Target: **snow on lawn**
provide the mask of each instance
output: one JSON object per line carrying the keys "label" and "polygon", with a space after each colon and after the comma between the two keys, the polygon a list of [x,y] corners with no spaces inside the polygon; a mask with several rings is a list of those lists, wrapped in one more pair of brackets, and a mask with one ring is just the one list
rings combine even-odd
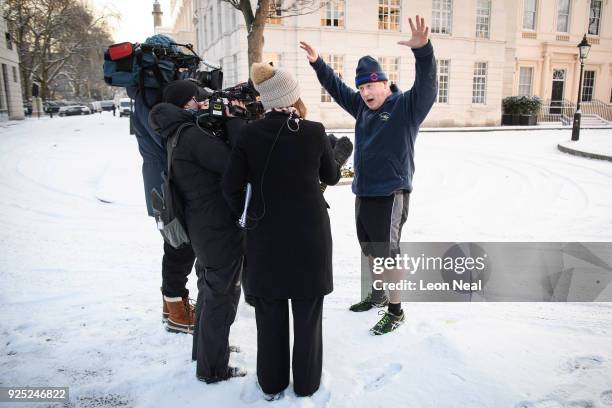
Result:
{"label": "snow on lawn", "polygon": [[[321,389],[310,398],[297,398],[289,388],[282,400],[270,404],[262,399],[256,383],[256,329],[253,309],[241,303],[230,341],[243,351],[232,355],[232,364],[247,368],[249,376],[210,386],[195,380],[195,364],[190,360],[191,336],[165,333],[161,323],[160,272],[162,240],[145,212],[139,155],[134,137],[128,134],[128,120],[104,115],[33,120],[0,129],[0,222],[4,229],[0,237],[0,386],[70,386],[71,406],[158,406],[393,407],[600,407],[612,405],[612,304],[559,304],[525,303],[470,304],[404,303],[408,321],[397,332],[376,338],[367,333],[378,317],[375,311],[358,314],[347,312],[347,306],[359,297],[359,251],[355,236],[353,198],[348,185],[327,189],[334,240],[335,291],[326,298],[324,314],[324,371]],[[570,131],[544,130],[482,133],[422,133],[417,142],[416,171],[408,221],[402,234],[405,241],[612,241],[612,164],[563,154],[555,146],[570,137]],[[612,136],[611,130],[582,130],[583,140],[594,134]],[[195,278],[188,283],[195,297]]]}

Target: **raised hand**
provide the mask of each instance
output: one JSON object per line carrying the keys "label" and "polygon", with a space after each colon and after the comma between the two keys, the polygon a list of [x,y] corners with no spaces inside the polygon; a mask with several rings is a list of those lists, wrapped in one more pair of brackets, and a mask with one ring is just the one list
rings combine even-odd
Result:
{"label": "raised hand", "polygon": [[308,42],[300,41],[300,48],[301,48],[307,52],[307,57],[310,63],[314,63],[318,58],[318,54],[315,48],[313,48],[310,44],[306,43]]}
{"label": "raised hand", "polygon": [[412,34],[412,38],[408,41],[399,41],[398,44],[408,46],[412,48],[419,48],[427,44],[428,40],[429,28],[425,24],[424,18],[420,17],[416,14],[416,27],[411,18],[408,19],[411,28]]}

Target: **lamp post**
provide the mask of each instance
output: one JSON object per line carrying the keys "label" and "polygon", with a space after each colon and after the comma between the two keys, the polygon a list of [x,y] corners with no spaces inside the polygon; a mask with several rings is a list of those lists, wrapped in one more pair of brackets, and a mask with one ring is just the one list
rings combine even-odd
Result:
{"label": "lamp post", "polygon": [[578,94],[577,107],[576,111],[574,115],[573,124],[572,134],[571,141],[579,141],[580,126],[581,116],[580,106],[582,95],[583,70],[584,66],[584,62],[587,57],[591,47],[587,40],[586,33],[581,42],[576,46],[579,48],[580,68],[580,73]]}

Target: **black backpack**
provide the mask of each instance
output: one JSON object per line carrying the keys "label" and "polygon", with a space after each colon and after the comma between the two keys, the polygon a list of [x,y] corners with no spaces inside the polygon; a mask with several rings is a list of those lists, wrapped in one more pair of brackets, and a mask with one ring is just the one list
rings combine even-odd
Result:
{"label": "black backpack", "polygon": [[163,182],[161,195],[155,188],[151,191],[151,201],[158,228],[166,243],[177,249],[191,243],[184,222],[184,204],[174,185],[172,175],[172,164],[173,152],[179,141],[180,135],[183,129],[193,125],[192,123],[184,123],[179,127],[175,133],[166,140],[168,168],[162,175]]}

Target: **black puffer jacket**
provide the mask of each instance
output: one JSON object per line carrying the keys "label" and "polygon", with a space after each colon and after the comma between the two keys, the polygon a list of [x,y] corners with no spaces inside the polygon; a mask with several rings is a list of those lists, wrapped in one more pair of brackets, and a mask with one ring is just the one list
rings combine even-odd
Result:
{"label": "black puffer jacket", "polygon": [[[236,218],[232,213],[222,195],[220,182],[231,153],[231,141],[235,139],[244,121],[232,118],[227,124],[228,142],[204,131],[194,125],[183,130],[173,154],[172,176],[178,192],[184,200],[185,208],[185,224],[198,259],[204,266],[222,267],[243,254],[243,234],[236,224]],[[188,122],[193,123],[193,118],[190,112],[166,103],[160,103],[153,108],[149,117],[150,126],[165,139],[173,135],[182,124]]]}
{"label": "black puffer jacket", "polygon": [[236,215],[242,213],[244,200],[243,188],[247,182],[252,183],[253,193],[249,211],[252,223],[251,229],[247,229],[247,251],[248,269],[243,278],[246,293],[252,296],[278,299],[319,297],[330,293],[333,289],[332,266],[332,237],[326,203],[320,190],[320,180],[329,185],[335,185],[340,177],[340,167],[336,161],[329,140],[321,123],[304,120],[300,121],[299,130],[295,133],[287,128],[287,114],[271,111],[265,118],[245,125],[237,142],[223,180],[223,192]]}

